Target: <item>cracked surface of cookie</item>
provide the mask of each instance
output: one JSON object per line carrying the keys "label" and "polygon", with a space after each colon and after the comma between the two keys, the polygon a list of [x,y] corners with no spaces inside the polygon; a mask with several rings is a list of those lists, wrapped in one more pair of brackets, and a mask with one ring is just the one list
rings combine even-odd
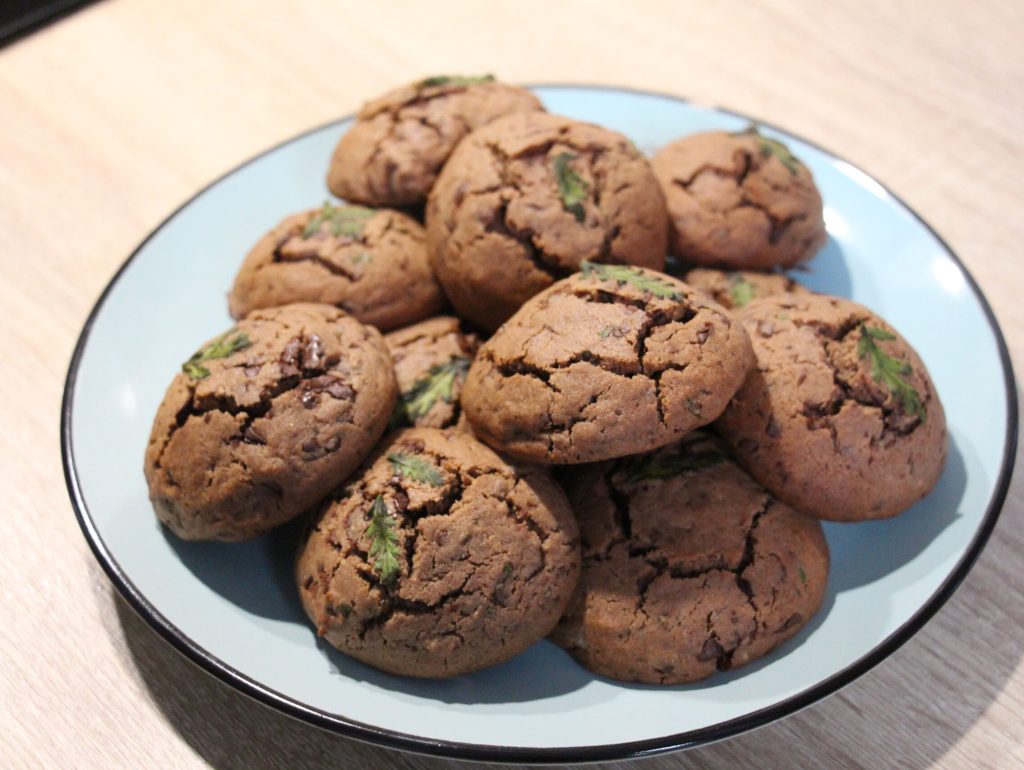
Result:
{"label": "cracked surface of cookie", "polygon": [[939,479],[947,456],[948,440],[943,409],[934,386],[920,357],[892,326],[866,308],[847,299],[811,294],[803,296],[783,295],[756,300],[738,314],[752,341],[758,364],[715,425],[741,465],[777,497],[800,510],[827,520],[854,521],[894,516],[925,496]]}
{"label": "cracked surface of cookie", "polygon": [[569,608],[550,638],[593,672],[619,680],[660,684],[692,682],[760,658],[799,631],[819,609],[824,599],[829,563],[828,548],[819,522],[775,500],[725,456],[722,446],[700,431],[679,443],[647,454],[570,470],[563,482],[580,523],[583,565],[578,588]]}
{"label": "cracked surface of cookie", "polygon": [[688,271],[685,276],[685,282],[694,288],[705,293],[728,310],[738,310],[756,299],[785,293],[796,294],[804,294],[810,291],[787,274],[772,272],[738,271],[727,271],[708,268],[695,268]]}
{"label": "cracked surface of cookie", "polygon": [[326,204],[321,208],[290,216],[263,237],[245,258],[228,298],[232,317],[241,318],[254,310],[297,302],[314,302],[335,305],[362,322],[386,331],[416,322],[440,311],[445,299],[430,267],[423,228],[412,218],[393,210]]}
{"label": "cracked surface of cookie", "polygon": [[647,451],[667,444],[718,417],[754,362],[747,334],[720,306],[682,282],[658,272],[634,267],[585,264],[583,271],[561,281],[527,302],[479,351],[469,373],[461,402],[475,435],[493,447],[523,459],[551,463],[585,463]]}
{"label": "cracked surface of cookie", "polygon": [[340,495],[323,508],[300,552],[295,573],[303,606],[322,637],[343,652],[380,669],[397,674],[436,678],[471,672],[510,659],[553,629],[573,592],[579,573],[578,527],[564,493],[543,468],[512,465],[462,431],[416,428],[392,433]]}
{"label": "cracked surface of cookie", "polygon": [[578,269],[583,260],[663,268],[667,244],[667,221],[663,196],[647,162],[626,137],[602,128],[542,112],[506,117],[471,134],[460,144],[443,170],[428,200],[426,219],[428,246],[435,271],[457,313],[492,332],[530,297]]}
{"label": "cracked surface of cookie", "polygon": [[526,89],[483,78],[431,78],[399,88],[365,104],[353,124],[342,136],[333,154],[328,173],[328,187],[337,196],[355,202],[384,206],[410,206],[425,201],[441,168],[459,141],[471,131],[505,115],[543,110],[540,100]]}
{"label": "cracked surface of cookie", "polygon": [[650,162],[665,195],[670,223],[670,249],[674,255],[698,265],[736,269],[765,269],[792,266],[811,259],[826,240],[822,200],[810,172],[781,144],[751,131],[732,133],[714,131],[690,135],[663,147]]}
{"label": "cracked surface of cookie", "polygon": [[317,504],[364,459],[384,430],[396,398],[394,372],[380,333],[326,305],[297,304],[253,312],[229,331],[202,347],[173,379],[156,414],[145,456],[145,473],[156,514],[177,536],[189,539],[241,540],[256,536]]}
{"label": "cracked surface of cookie", "polygon": [[450,316],[439,316],[385,335],[385,340],[392,355],[399,391],[399,397],[391,423],[392,428],[409,426],[445,428],[463,424],[460,398],[466,375],[480,343],[478,335],[464,329],[458,319]]}

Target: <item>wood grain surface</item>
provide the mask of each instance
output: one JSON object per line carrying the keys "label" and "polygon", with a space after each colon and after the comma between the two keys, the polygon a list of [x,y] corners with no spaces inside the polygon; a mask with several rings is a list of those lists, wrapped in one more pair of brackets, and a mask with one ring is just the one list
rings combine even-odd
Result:
{"label": "wood grain surface", "polygon": [[[394,752],[331,736],[254,703],[189,664],[122,603],[90,553],[67,500],[58,447],[59,408],[66,368],[81,325],[104,285],[141,239],[194,191],[243,160],[292,134],[355,110],[364,100],[397,84],[437,72],[495,72],[508,81],[601,83],[659,90],[742,111],[801,134],[847,158],[881,180],[938,229],[981,284],[1004,328],[1017,370],[1024,371],[1023,258],[1024,3],[940,0],[641,2],[255,2],[251,0],[106,0],[0,51],[0,362],[0,473],[6,495],[0,526],[6,573],[0,587],[0,767],[449,768],[457,763]],[[1024,766],[1024,560],[1024,502],[1018,473],[993,539],[958,592],[930,623],[891,658],[828,700],[770,726],[710,747],[636,762],[646,768],[884,767],[1003,768]]]}

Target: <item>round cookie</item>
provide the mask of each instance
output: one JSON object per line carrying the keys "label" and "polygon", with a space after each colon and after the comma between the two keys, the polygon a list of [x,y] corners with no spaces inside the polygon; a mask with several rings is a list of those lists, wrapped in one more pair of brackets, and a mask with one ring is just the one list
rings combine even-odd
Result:
{"label": "round cookie", "polygon": [[336,195],[347,200],[380,206],[411,206],[425,200],[441,168],[459,141],[471,131],[505,115],[544,110],[540,102],[529,90],[496,82],[492,76],[469,77],[438,76],[402,87],[364,105],[355,122],[342,136],[331,159],[327,180],[329,189]]}
{"label": "round cookie", "polygon": [[397,394],[389,355],[379,332],[327,305],[295,304],[252,313],[227,332],[205,344],[176,374],[157,412],[145,456],[145,473],[156,514],[177,536],[187,539],[241,540],[254,537],[314,506],[358,466],[384,431]]}
{"label": "round cookie", "polygon": [[938,480],[945,462],[948,440],[943,409],[927,370],[916,352],[888,323],[863,306],[842,298],[810,294],[801,296],[781,295],[754,301],[737,314],[750,336],[758,363],[715,426],[732,449],[738,462],[776,497],[806,513],[826,519],[849,522],[895,516],[928,493]]}
{"label": "round cookie", "polygon": [[690,135],[667,145],[652,158],[651,164],[665,195],[671,227],[670,250],[679,257],[697,265],[735,269],[755,269],[786,268],[811,259],[826,239],[822,200],[809,170],[781,143],[750,129],[736,133],[714,131]]}
{"label": "round cookie", "polygon": [[718,417],[754,362],[746,331],[718,305],[680,281],[657,272],[634,267],[585,263],[582,270],[531,299],[481,348],[469,372],[462,399],[463,408],[475,434],[496,449],[524,459],[558,464],[591,462],[646,451],[671,442]]}
{"label": "round cookie", "polygon": [[579,531],[563,491],[542,468],[513,466],[462,431],[416,428],[392,433],[338,498],[324,507],[301,550],[295,572],[302,602],[319,635],[343,652],[389,673],[432,678],[464,674],[507,660],[550,632],[565,608],[579,578]]}
{"label": "round cookie", "polygon": [[667,221],[663,197],[647,161],[626,137],[603,128],[542,112],[505,117],[471,134],[458,147],[440,175],[427,203],[426,222],[429,249],[437,277],[459,315],[492,332],[530,297],[576,270],[584,260],[663,268],[667,243]]}
{"label": "round cookie", "polygon": [[725,271],[709,268],[693,268],[686,273],[685,280],[691,287],[703,292],[727,309],[736,311],[755,299],[784,293],[799,294],[809,293],[808,289],[788,275],[774,272],[738,271]]}
{"label": "round cookie", "polygon": [[478,336],[463,329],[458,319],[450,316],[439,316],[385,335],[385,341],[392,355],[399,391],[399,397],[390,427],[410,426],[442,428],[451,427],[462,423],[460,397],[467,372],[480,343]]}
{"label": "round cookie", "polygon": [[761,657],[798,632],[819,609],[824,599],[829,563],[828,548],[819,522],[775,500],[725,456],[718,442],[697,431],[679,443],[648,454],[579,468],[565,474],[564,485],[580,523],[584,563],[575,597],[551,638],[591,671],[618,680],[659,684],[676,684],[701,680],[716,671],[741,666]]}
{"label": "round cookie", "polygon": [[265,235],[245,258],[228,298],[232,317],[239,319],[258,309],[298,302],[326,303],[341,308],[361,322],[371,324],[384,331],[417,322],[440,311],[445,299],[430,267],[423,228],[414,219],[396,211],[326,203],[322,208],[290,216]]}

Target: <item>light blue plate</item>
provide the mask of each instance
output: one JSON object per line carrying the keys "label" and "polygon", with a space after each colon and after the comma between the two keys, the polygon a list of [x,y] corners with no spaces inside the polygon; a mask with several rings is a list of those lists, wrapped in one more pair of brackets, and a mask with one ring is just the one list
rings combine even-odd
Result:
{"label": "light blue plate", "polygon": [[[1015,389],[1006,348],[988,305],[963,267],[933,231],[873,178],[815,146],[773,129],[811,169],[825,198],[829,241],[801,278],[810,288],[852,298],[874,309],[901,330],[926,361],[945,406],[952,440],[948,467],[929,498],[894,520],[856,525],[825,525],[834,563],[824,609],[797,637],[763,661],[691,686],[661,688],[618,684],[590,675],[552,644],[542,641],[514,660],[480,674],[437,683],[388,676],[356,663],[318,643],[300,608],[291,577],[295,526],[245,545],[180,543],[156,525],[141,468],[151,420],[169,380],[200,342],[230,325],[225,296],[244,254],[264,232],[289,213],[318,205],[325,197],[324,177],[333,146],[349,121],[338,122],[293,139],[225,175],[178,210],[137,249],[107,287],[84,328],[68,373],[62,417],[62,442],[68,487],[86,537],[114,584],[153,627],[199,665],[251,696],[310,722],[361,739],[421,752],[512,761],[582,761],[640,755],[720,739],[786,715],[832,692],[873,666],[910,637],[946,600],[977,557],[996,520],[1009,480],[1017,433]],[[536,88],[549,110],[622,131],[648,152],[684,134],[709,129],[742,130],[750,119],[656,94],[576,87]]]}

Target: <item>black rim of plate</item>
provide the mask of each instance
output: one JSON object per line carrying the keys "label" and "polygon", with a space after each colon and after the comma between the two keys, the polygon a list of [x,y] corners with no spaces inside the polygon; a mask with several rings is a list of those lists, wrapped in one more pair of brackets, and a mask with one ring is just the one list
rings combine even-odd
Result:
{"label": "black rim of plate", "polygon": [[[113,276],[91,310],[74,349],[64,387],[61,414],[61,451],[65,478],[73,508],[88,543],[105,572],[129,605],[174,647],[201,668],[250,697],[288,715],[337,734],[389,748],[452,758],[499,762],[548,763],[592,762],[634,758],[690,748],[728,738],[764,725],[801,710],[854,681],[902,646],[943,606],[973,566],[993,530],[1005,500],[1012,474],[1018,435],[1018,414],[1015,379],[1007,346],[990,305],[972,275],[942,237],[897,195],[865,172],[865,176],[878,184],[892,201],[910,214],[938,243],[960,269],[984,313],[998,346],[1006,392],[1007,423],[1002,463],[985,515],[964,555],[942,584],[911,618],[862,658],[804,691],[771,706],[700,729],[633,742],[592,746],[558,747],[499,746],[440,740],[388,730],[314,708],[265,686],[211,655],[165,618],[134,585],[106,547],[87,509],[77,476],[71,433],[72,408],[78,370],[95,318],[121,276],[147,244],[173,218],[207,190],[237,172],[286,145],[350,119],[350,115],[300,133],[265,150],[210,182],[175,210],[141,242]],[[579,84],[530,84],[530,88],[558,88],[631,93],[691,104],[689,100],[675,95],[639,89]],[[713,106],[693,104],[698,107],[738,117],[806,143],[835,161],[857,168],[834,153],[791,132],[731,110]]]}

